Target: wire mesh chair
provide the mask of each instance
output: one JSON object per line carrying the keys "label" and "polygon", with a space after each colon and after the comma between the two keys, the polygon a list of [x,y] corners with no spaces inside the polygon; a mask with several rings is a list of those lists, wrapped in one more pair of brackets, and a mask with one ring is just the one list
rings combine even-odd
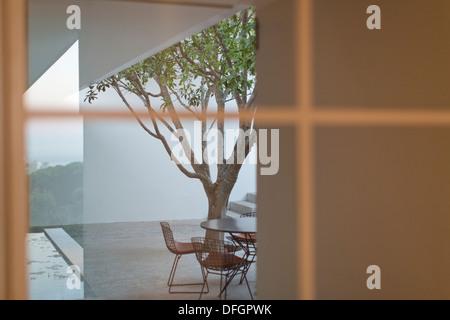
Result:
{"label": "wire mesh chair", "polygon": [[[232,234],[229,236],[227,236],[227,239],[234,243],[238,247],[242,248],[245,253],[244,257],[248,260],[248,264],[246,269],[241,277],[240,283],[242,283],[244,279],[244,276],[248,271],[252,263],[256,262],[256,251],[257,245],[256,238],[256,234],[240,233],[242,234]],[[256,212],[251,212],[247,213],[240,214],[240,218],[256,217]]]}
{"label": "wire mesh chair", "polygon": [[[199,301],[201,299],[203,292],[203,288],[208,285],[207,280],[209,274],[215,274],[220,275],[220,289],[219,298],[221,299],[224,292],[226,300],[227,288],[233,279],[238,274],[243,274],[245,280],[252,300],[254,299],[247,278],[243,273],[249,263],[245,258],[235,255],[235,253],[238,248],[228,241],[214,239],[199,237],[195,237],[191,239],[198,260],[203,270],[204,280],[202,290],[199,297]],[[223,284],[222,277],[225,276],[225,283]]]}
{"label": "wire mesh chair", "polygon": [[[194,248],[191,242],[179,242],[174,240],[173,233],[168,222],[160,222],[166,246],[171,253],[175,254],[175,256],[169,276],[167,283],[169,289],[169,293],[174,294],[181,294],[204,293],[209,293],[209,287],[207,287],[207,291],[203,293],[204,287],[204,283],[190,283],[180,284],[182,283],[173,284],[175,275],[179,260],[183,255],[190,254],[194,254]],[[172,287],[189,286],[198,286],[202,284],[202,291],[172,291]],[[202,273],[202,277],[204,278],[203,269],[201,269]]]}

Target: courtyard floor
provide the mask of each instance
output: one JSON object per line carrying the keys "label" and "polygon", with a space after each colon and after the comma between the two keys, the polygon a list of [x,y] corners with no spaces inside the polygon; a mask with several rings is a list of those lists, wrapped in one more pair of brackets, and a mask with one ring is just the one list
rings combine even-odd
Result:
{"label": "courtyard floor", "polygon": [[[29,259],[28,263],[30,284],[29,289],[31,299],[139,299],[162,300],[198,300],[199,294],[168,294],[167,280],[175,256],[166,247],[159,222],[127,222],[125,223],[91,224],[69,230],[69,234],[75,239],[82,244],[84,252],[84,272],[80,289],[69,289],[67,285],[67,279],[69,275],[67,271],[68,264],[43,233],[28,234]],[[189,243],[191,237],[198,236],[204,236],[205,232],[200,226],[201,220],[179,220],[169,221],[176,240]],[[188,255],[182,257],[179,263],[175,281],[189,283],[202,281],[200,267],[194,255]],[[240,284],[237,276],[228,288],[227,299],[232,300],[249,300],[250,296],[246,284]],[[208,281],[210,288],[209,294],[203,295],[202,299],[218,299],[220,276],[210,275]],[[254,296],[256,299],[256,264],[250,268],[247,277]],[[185,287],[181,289],[198,290],[199,287]]]}

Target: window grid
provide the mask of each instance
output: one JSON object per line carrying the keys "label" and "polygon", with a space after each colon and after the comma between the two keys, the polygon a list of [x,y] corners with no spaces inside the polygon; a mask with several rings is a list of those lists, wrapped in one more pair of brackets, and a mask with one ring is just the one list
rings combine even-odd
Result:
{"label": "window grid", "polygon": [[296,12],[298,17],[296,29],[299,39],[296,44],[296,54],[299,58],[298,66],[296,71],[299,76],[300,82],[298,90],[300,96],[296,98],[300,105],[298,109],[296,128],[296,170],[297,174],[296,179],[297,192],[300,192],[296,199],[297,211],[297,248],[298,252],[296,256],[297,262],[297,268],[299,271],[297,287],[297,294],[300,299],[314,299],[315,295],[314,250],[314,161],[313,157],[314,139],[314,122],[311,117],[314,112],[312,94],[313,96],[313,72],[312,68],[313,64],[312,33],[313,20],[312,9],[312,1],[308,0],[299,1]]}
{"label": "window grid", "polygon": [[2,110],[0,117],[3,142],[0,145],[2,149],[1,173],[2,183],[5,187],[2,191],[2,195],[0,199],[2,226],[0,222],[1,231],[0,246],[5,250],[0,250],[1,259],[0,276],[1,283],[0,296],[9,299],[25,299],[27,295],[27,285],[25,259],[26,249],[24,243],[28,218],[26,184],[26,179],[24,170],[24,112],[22,108],[22,97],[25,85],[26,65],[22,62],[26,60],[26,25],[25,21],[26,1],[22,0],[2,0],[0,4],[0,40],[1,44],[0,63],[0,77],[2,81],[2,94],[0,98],[0,106]]}

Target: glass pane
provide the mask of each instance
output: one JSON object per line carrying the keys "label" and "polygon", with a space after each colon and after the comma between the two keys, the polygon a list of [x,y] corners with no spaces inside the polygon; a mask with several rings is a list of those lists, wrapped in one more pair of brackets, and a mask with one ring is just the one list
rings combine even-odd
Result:
{"label": "glass pane", "polygon": [[[206,236],[206,230],[199,225],[208,218],[209,201],[215,201],[219,193],[209,197],[200,179],[188,178],[171,159],[171,155],[177,157],[182,154],[180,142],[172,139],[168,130],[162,131],[171,147],[169,155],[160,140],[150,136],[135,119],[109,119],[36,118],[28,121],[27,140],[27,150],[30,190],[30,232],[27,240],[29,252],[30,299],[135,298],[170,299],[174,297],[168,293],[167,280],[174,257],[165,244],[160,222],[169,221],[177,241],[188,242],[195,236]],[[238,178],[228,198],[226,216],[238,218],[242,215],[256,210],[256,184],[258,152],[256,144],[240,168]],[[178,275],[189,282],[202,282],[201,274],[197,260],[192,255],[180,264]],[[218,140],[212,139],[196,158],[201,160],[203,155],[208,154],[210,178],[213,182],[218,178],[219,166],[214,149]],[[224,135],[225,157],[229,159],[238,135],[234,132],[238,126],[237,119],[225,120],[226,135]],[[249,299],[246,286],[239,286],[239,281],[235,281],[229,289],[228,298]],[[197,125],[192,119],[182,119],[193,145],[203,138],[195,129]],[[274,151],[270,148],[264,156],[264,167],[277,168]],[[247,275],[253,289],[256,281],[256,270],[253,266]],[[218,288],[219,278],[209,280],[210,288]],[[73,271],[79,272],[83,274],[79,284],[73,276]],[[183,296],[187,299],[198,299],[198,294]],[[217,291],[204,298],[217,298]],[[182,163],[186,169],[193,172],[192,166]],[[268,167],[268,158],[275,164]],[[142,119],[147,125],[149,119]],[[215,121],[210,119],[209,126]]]}
{"label": "glass pane", "polygon": [[[444,296],[447,289],[441,280],[449,277],[445,272],[450,266],[448,256],[441,254],[448,249],[449,237],[448,228],[450,204],[449,200],[450,172],[448,164],[450,160],[450,129],[446,127],[323,127],[317,128],[315,154],[316,227],[318,299],[378,299],[382,296],[391,299],[431,299]],[[370,265],[379,265],[383,273],[382,290],[368,290],[359,270],[364,273]]]}
{"label": "glass pane", "polygon": [[[371,9],[372,14],[365,14],[371,4],[366,1],[349,0],[342,3],[332,0],[314,1],[314,72],[315,104],[320,107],[332,107],[345,108],[349,107],[411,109],[427,107],[429,109],[447,109],[450,101],[450,92],[447,87],[450,80],[450,66],[448,58],[450,51],[449,33],[450,21],[447,17],[450,7],[450,3],[445,0],[435,1],[433,7],[428,7],[424,2],[407,0],[385,1],[379,5],[379,19]],[[367,22],[373,22],[372,18],[380,21],[380,29],[368,29]]]}
{"label": "glass pane", "polygon": [[[168,221],[173,231],[175,240],[189,243],[192,237],[204,237],[207,231],[199,225],[208,218],[208,198],[214,202],[219,193],[208,197],[205,188],[199,179],[187,177],[172,160],[160,140],[150,136],[134,119],[108,120],[86,120],[84,126],[84,278],[90,289],[86,291],[86,298],[175,299],[179,296],[169,294],[167,282],[175,255],[169,251],[165,243],[160,222]],[[251,164],[250,156],[239,171],[239,176],[229,197],[227,216],[239,218],[242,213],[256,210],[256,164]],[[196,283],[202,282],[200,267],[194,255],[181,258],[174,282]],[[247,288],[235,280],[228,291],[228,298],[250,299]],[[204,299],[217,299],[219,278],[212,275],[208,281],[211,294],[204,295]],[[183,123],[193,142],[197,138],[192,120],[184,119]],[[217,179],[218,164],[212,162],[209,167],[212,181]],[[176,151],[180,143],[172,140],[169,133],[164,130],[172,151]],[[199,291],[199,286],[174,287],[172,291]],[[256,270],[253,266],[247,276],[253,289]],[[198,294],[185,294],[182,299],[198,299]],[[188,171],[194,172],[191,165],[182,164]],[[149,126],[148,119],[142,119]]]}
{"label": "glass pane", "polygon": [[298,163],[298,153],[294,146],[296,145],[296,127],[284,125],[271,128],[279,131],[279,145],[277,149],[279,156],[279,171],[274,175],[258,175],[258,237],[258,254],[266,258],[263,263],[258,263],[258,294],[276,299],[289,299],[296,296],[297,284],[293,277],[298,271],[298,261],[296,257],[298,250],[297,241],[298,225],[297,218],[298,210],[296,201],[300,196],[300,190],[297,183]]}
{"label": "glass pane", "polygon": [[37,119],[29,121],[27,128],[27,162],[29,177],[29,205],[30,209],[29,232],[27,239],[28,251],[29,295],[30,299],[80,299],[84,297],[84,281],[80,281],[72,272],[78,270],[70,266],[77,265],[82,271],[83,265],[83,152],[83,125],[82,120],[72,119]]}
{"label": "glass pane", "polygon": [[[153,3],[75,1],[71,7],[76,12],[67,20],[66,9],[60,1],[51,7],[48,1],[39,6],[33,1],[30,6],[30,74],[35,75],[45,69],[44,75],[38,80],[32,78],[33,84],[25,96],[29,111],[92,111],[123,112],[123,118],[88,118],[73,121],[56,119],[32,118],[28,125],[28,156],[30,179],[31,242],[49,240],[47,251],[66,260],[67,265],[57,262],[58,267],[69,269],[64,275],[58,274],[62,286],[60,298],[73,298],[70,294],[81,292],[80,298],[174,298],[168,291],[167,281],[174,256],[165,244],[160,221],[171,221],[176,238],[190,244],[192,236],[219,236],[199,226],[202,221],[229,216],[237,217],[256,212],[257,134],[253,127],[253,118],[221,120],[220,113],[255,112],[255,46],[256,38],[254,9],[230,8]],[[191,249],[184,267],[180,265],[178,282],[185,276],[188,282],[202,282],[201,267]],[[250,299],[246,288],[237,282],[229,294],[241,299]],[[55,63],[52,57],[58,56],[72,39],[73,34],[79,34],[79,41]],[[57,37],[47,30],[60,25],[60,9],[69,30],[60,30]],[[70,21],[75,22],[77,9],[83,13],[80,28],[70,31]],[[240,247],[238,261],[242,263],[246,253],[243,247],[228,245],[226,254]],[[55,65],[47,71],[44,63],[32,63],[36,57]],[[48,281],[47,299],[56,292]],[[37,286],[32,285],[30,296],[37,297],[45,291],[33,292]],[[266,153],[264,165],[271,170],[270,156]],[[215,277],[208,286],[218,288],[219,278]],[[254,291],[255,267],[249,276]],[[83,278],[79,287],[75,276],[81,272]],[[218,290],[212,291],[210,298],[217,298]],[[183,298],[199,299],[197,293]],[[45,256],[43,261],[56,265]],[[73,97],[74,106],[66,102]],[[254,217],[244,221],[257,222]],[[205,113],[214,115],[206,120]],[[118,14],[122,19],[110,19]],[[41,48],[43,42],[52,45]]]}
{"label": "glass pane", "polygon": [[298,18],[296,14],[298,1],[268,1],[258,8],[258,23],[260,27],[258,38],[258,51],[257,55],[258,71],[258,109],[287,108],[294,108],[298,103],[298,89],[300,85],[299,76],[297,73],[298,60],[297,43],[300,39],[295,28]]}

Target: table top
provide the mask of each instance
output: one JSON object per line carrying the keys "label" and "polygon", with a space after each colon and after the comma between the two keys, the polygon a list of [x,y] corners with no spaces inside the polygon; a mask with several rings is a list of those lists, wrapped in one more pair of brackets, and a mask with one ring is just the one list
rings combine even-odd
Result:
{"label": "table top", "polygon": [[232,233],[256,233],[257,226],[255,217],[245,217],[243,218],[232,218],[216,219],[205,221],[200,224],[201,227],[208,230]]}

